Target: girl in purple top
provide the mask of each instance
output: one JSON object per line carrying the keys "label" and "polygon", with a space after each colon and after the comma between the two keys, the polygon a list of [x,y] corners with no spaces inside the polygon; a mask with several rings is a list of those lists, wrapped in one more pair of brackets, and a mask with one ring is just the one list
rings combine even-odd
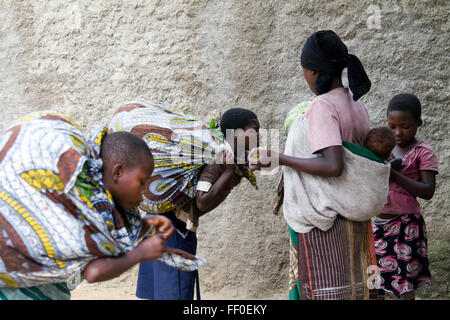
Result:
{"label": "girl in purple top", "polygon": [[388,198],[381,214],[374,219],[373,224],[377,261],[381,277],[381,287],[380,294],[384,295],[384,291],[392,293],[402,299],[414,299],[416,288],[431,287],[432,282],[427,255],[427,239],[425,222],[420,212],[420,207],[416,198],[431,199],[434,193],[436,181],[435,177],[438,172],[438,160],[430,144],[424,141],[418,141],[415,136],[418,128],[422,124],[421,115],[421,105],[419,99],[411,94],[400,94],[393,97],[389,103],[387,113],[388,125],[394,133],[396,140],[396,145],[392,152],[392,158],[398,158],[402,159],[400,167],[391,170]]}

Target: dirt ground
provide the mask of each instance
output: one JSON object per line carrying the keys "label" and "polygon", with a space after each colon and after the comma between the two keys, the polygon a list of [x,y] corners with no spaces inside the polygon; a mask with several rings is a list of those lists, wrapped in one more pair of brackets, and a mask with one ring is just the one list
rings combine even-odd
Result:
{"label": "dirt ground", "polygon": [[[71,299],[74,300],[141,300],[135,296],[137,281],[137,275],[138,267],[136,266],[116,279],[99,283],[90,284],[84,281],[75,289],[71,293]],[[237,298],[218,293],[213,293],[201,291],[201,299],[206,300],[232,300]],[[202,290],[202,285],[199,286]]]}
{"label": "dirt ground", "polygon": [[139,299],[135,296],[135,291],[130,288],[113,288],[97,287],[87,286],[81,285],[80,287],[75,289],[72,293],[71,300],[135,300]]}
{"label": "dirt ground", "polygon": [[[116,288],[110,287],[103,287],[99,286],[95,287],[91,285],[87,284],[82,284],[72,292],[71,300],[140,300],[135,294],[136,287],[120,287]],[[225,296],[218,294],[205,293],[201,293],[202,300],[234,300],[235,298]]]}

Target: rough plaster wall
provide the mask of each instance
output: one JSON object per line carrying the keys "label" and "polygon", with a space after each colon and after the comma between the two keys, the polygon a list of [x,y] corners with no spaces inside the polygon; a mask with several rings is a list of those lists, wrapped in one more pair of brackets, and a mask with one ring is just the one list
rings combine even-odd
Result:
{"label": "rough plaster wall", "polygon": [[[286,112],[298,102],[314,98],[302,76],[299,64],[300,51],[305,39],[318,29],[334,29],[342,38],[351,52],[360,57],[373,84],[372,90],[361,99],[369,111],[373,125],[384,124],[387,102],[394,94],[406,91],[415,93],[422,100],[424,125],[418,135],[431,142],[437,151],[440,169],[435,197],[430,201],[422,202],[429,233],[429,251],[434,282],[433,289],[419,292],[421,297],[449,298],[449,264],[450,230],[448,193],[450,188],[448,159],[450,150],[448,110],[449,92],[449,1],[394,1],[389,4],[369,1],[180,1],[18,1],[0,0],[0,98],[2,102],[0,128],[5,128],[15,119],[31,111],[50,109],[62,112],[72,117],[85,128],[106,121],[117,104],[137,97],[146,96],[165,101],[207,122],[231,107],[247,107],[257,112],[264,128],[281,128]],[[199,246],[198,254],[207,259],[210,263],[200,274],[204,297],[287,299],[289,253],[287,226],[282,216],[274,216],[270,211],[277,176],[258,176],[260,189],[256,191],[245,181],[234,190],[222,206],[202,218],[198,232]],[[120,278],[97,286],[125,287],[132,295],[136,281],[136,268]],[[380,28],[368,29],[369,5],[378,5],[381,10]]]}

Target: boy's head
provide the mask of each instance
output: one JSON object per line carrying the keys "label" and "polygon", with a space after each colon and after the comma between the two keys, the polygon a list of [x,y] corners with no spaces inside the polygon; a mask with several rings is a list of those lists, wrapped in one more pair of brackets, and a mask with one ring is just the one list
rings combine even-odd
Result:
{"label": "boy's head", "polygon": [[419,98],[412,94],[408,93],[401,93],[392,97],[391,101],[389,103],[387,113],[394,111],[400,111],[409,112],[411,115],[417,122],[419,126],[422,125],[422,121],[421,117],[422,113],[422,107]]}
{"label": "boy's head", "polygon": [[387,112],[388,114],[393,111],[401,111],[410,113],[413,118],[417,122],[419,126],[422,124],[421,115],[421,105],[420,101],[416,96],[412,94],[403,93],[394,96],[389,102]]}
{"label": "boy's head", "polygon": [[229,143],[234,145],[234,151],[236,155],[239,151],[251,149],[258,146],[259,142],[259,131],[260,125],[257,117],[255,113],[247,109],[239,108],[233,108],[226,111],[221,118],[220,123],[220,127],[223,134],[225,135],[226,139]]}
{"label": "boy's head", "polygon": [[422,125],[421,114],[421,104],[419,100],[415,95],[402,93],[394,96],[389,102],[387,111],[388,125],[394,133],[396,140],[396,144],[401,147],[406,147],[415,141],[415,137],[418,127]]}
{"label": "boy's head", "polygon": [[125,210],[129,210],[139,205],[142,200],[142,193],[146,184],[152,173],[154,168],[153,159],[151,152],[144,140],[133,134],[128,132],[114,132],[106,135],[103,139],[101,144],[100,157],[103,162],[103,181],[106,187],[110,192],[117,206]]}
{"label": "boy's head", "polygon": [[395,137],[392,131],[387,127],[378,127],[370,130],[366,139],[364,146],[375,153],[379,157],[386,160],[389,156],[396,143],[395,141]]}

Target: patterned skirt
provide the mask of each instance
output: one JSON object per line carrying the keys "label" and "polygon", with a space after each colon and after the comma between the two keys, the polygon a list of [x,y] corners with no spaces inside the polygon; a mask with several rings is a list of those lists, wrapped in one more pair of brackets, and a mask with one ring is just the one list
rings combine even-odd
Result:
{"label": "patterned skirt", "polygon": [[380,282],[380,286],[384,291],[392,293],[399,297],[406,293],[414,291],[418,288],[427,288],[432,286],[432,281],[429,269],[429,264],[427,252],[427,239],[425,222],[423,218],[420,214],[408,214],[406,215],[400,215],[391,219],[385,219],[375,218],[373,222],[373,228],[377,261],[381,277]]}
{"label": "patterned skirt", "polygon": [[371,222],[353,222],[338,215],[331,229],[324,232],[316,228],[307,233],[296,233],[290,229],[291,237],[290,264],[290,289],[289,298],[304,300],[347,300],[372,299],[376,298],[377,292],[376,288],[369,285],[371,274],[376,266],[376,261]]}

